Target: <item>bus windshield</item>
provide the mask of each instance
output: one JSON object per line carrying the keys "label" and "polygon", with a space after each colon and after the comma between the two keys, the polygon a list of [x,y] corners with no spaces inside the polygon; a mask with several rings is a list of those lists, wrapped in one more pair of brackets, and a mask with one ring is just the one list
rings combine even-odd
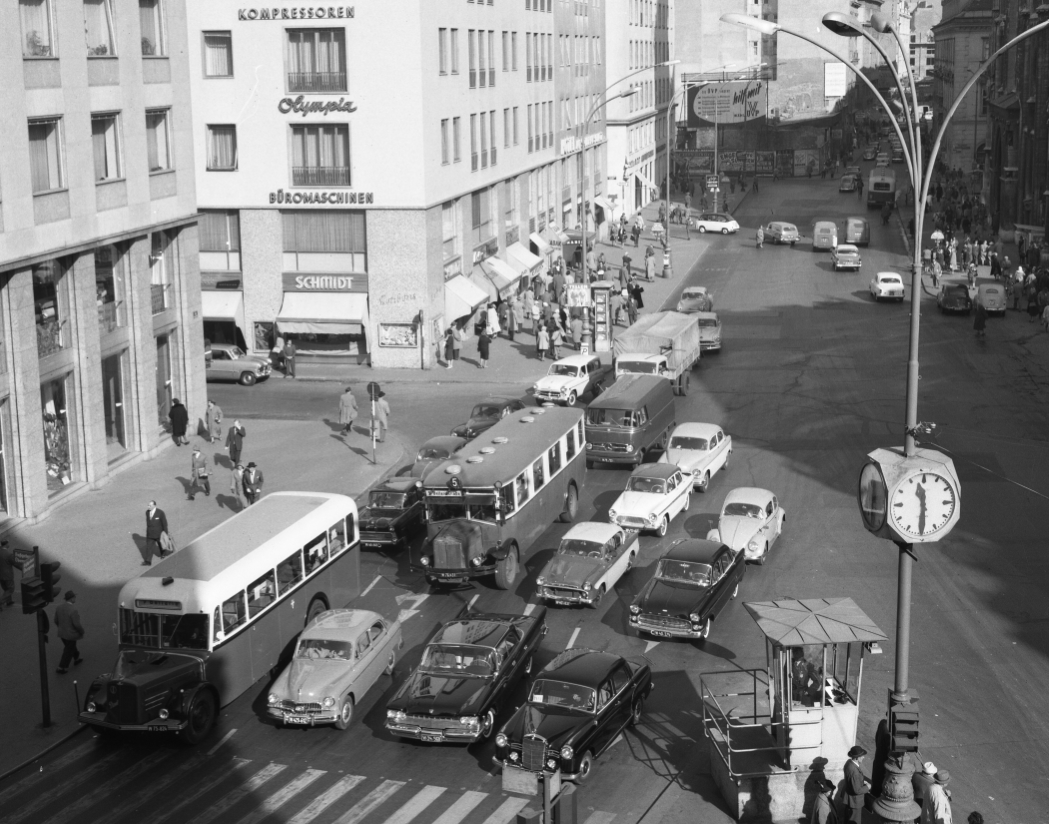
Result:
{"label": "bus windshield", "polygon": [[399,510],[405,508],[406,498],[405,493],[384,491],[371,491],[370,496],[369,503],[372,508],[383,509]]}
{"label": "bus windshield", "polygon": [[207,650],[208,616],[201,614],[186,615],[137,612],[127,609],[120,609],[121,626],[120,643],[156,649],[188,649]]}
{"label": "bus windshield", "polygon": [[485,677],[490,676],[495,672],[494,650],[483,646],[432,644],[425,648],[419,669],[431,672],[450,673]]}
{"label": "bus windshield", "polygon": [[459,519],[466,519],[477,521],[496,522],[496,511],[494,505],[488,504],[434,503],[429,506],[428,519],[431,523]]}

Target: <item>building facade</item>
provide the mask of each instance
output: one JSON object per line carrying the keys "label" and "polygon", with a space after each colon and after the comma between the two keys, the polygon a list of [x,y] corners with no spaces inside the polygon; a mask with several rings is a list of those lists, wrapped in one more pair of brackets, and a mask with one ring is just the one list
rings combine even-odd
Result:
{"label": "building facade", "polygon": [[0,323],[0,507],[6,516],[39,520],[66,496],[106,483],[117,469],[160,448],[172,399],[181,398],[194,421],[203,415],[205,402],[190,111],[183,0],[11,0],[0,14],[0,103],[7,115],[0,121]]}
{"label": "building facade", "polygon": [[935,56],[935,35],[933,29],[942,20],[943,12],[939,0],[920,0],[909,7],[910,19],[909,54],[909,66],[916,82],[924,80],[933,68]]}

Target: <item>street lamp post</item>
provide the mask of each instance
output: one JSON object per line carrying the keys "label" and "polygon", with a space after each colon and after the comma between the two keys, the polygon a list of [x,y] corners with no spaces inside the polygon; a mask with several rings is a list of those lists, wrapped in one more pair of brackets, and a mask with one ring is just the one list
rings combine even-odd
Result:
{"label": "street lamp post", "polygon": [[[665,184],[665,212],[667,224],[665,228],[669,239],[670,214],[671,166],[672,153],[671,148],[676,141],[676,128],[673,133],[675,138],[671,139],[671,131],[672,117],[677,105],[676,100],[679,95],[686,96],[689,89],[696,88],[702,88],[709,85],[710,81],[697,84],[684,85],[680,91],[676,91],[672,96],[667,108],[666,128],[667,144],[666,179]],[[690,217],[686,214],[686,221]]]}

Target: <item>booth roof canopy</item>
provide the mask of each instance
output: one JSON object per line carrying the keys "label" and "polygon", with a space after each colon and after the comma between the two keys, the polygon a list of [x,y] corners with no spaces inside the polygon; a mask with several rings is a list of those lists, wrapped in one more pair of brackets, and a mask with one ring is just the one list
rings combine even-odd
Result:
{"label": "booth roof canopy", "polygon": [[753,602],[744,604],[766,637],[776,643],[786,647],[860,641],[864,642],[885,641],[886,636],[850,597],[816,599],[783,599],[765,602]]}

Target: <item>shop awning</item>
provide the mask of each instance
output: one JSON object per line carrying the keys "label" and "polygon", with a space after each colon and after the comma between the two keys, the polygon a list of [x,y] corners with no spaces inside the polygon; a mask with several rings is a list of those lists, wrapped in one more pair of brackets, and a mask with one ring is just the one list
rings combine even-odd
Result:
{"label": "shop awning", "polygon": [[652,183],[645,175],[640,172],[635,170],[633,173],[638,179],[654,193],[658,194],[659,188]]}
{"label": "shop awning", "polygon": [[506,251],[510,264],[518,266],[532,275],[537,275],[543,264],[543,259],[535,255],[519,243],[515,242],[507,247]]}
{"label": "shop awning", "polygon": [[206,320],[231,320],[236,322],[238,326],[243,326],[243,293],[239,290],[207,291],[201,290],[202,302],[202,317]]}
{"label": "shop awning", "polygon": [[445,320],[449,323],[455,320],[472,314],[478,306],[488,301],[489,297],[487,290],[482,290],[463,275],[457,275],[444,283],[445,303]]}
{"label": "shop awning", "polygon": [[529,235],[530,242],[536,246],[540,254],[548,254],[551,250],[551,246],[549,242],[539,234],[534,232]]}
{"label": "shop awning", "polygon": [[511,266],[507,262],[495,257],[491,257],[482,261],[480,265],[487,277],[495,287],[500,299],[507,299],[515,290],[515,285],[524,272]]}
{"label": "shop awning", "polygon": [[363,335],[369,323],[367,295],[363,293],[333,292],[286,292],[277,319],[278,328],[283,334]]}

